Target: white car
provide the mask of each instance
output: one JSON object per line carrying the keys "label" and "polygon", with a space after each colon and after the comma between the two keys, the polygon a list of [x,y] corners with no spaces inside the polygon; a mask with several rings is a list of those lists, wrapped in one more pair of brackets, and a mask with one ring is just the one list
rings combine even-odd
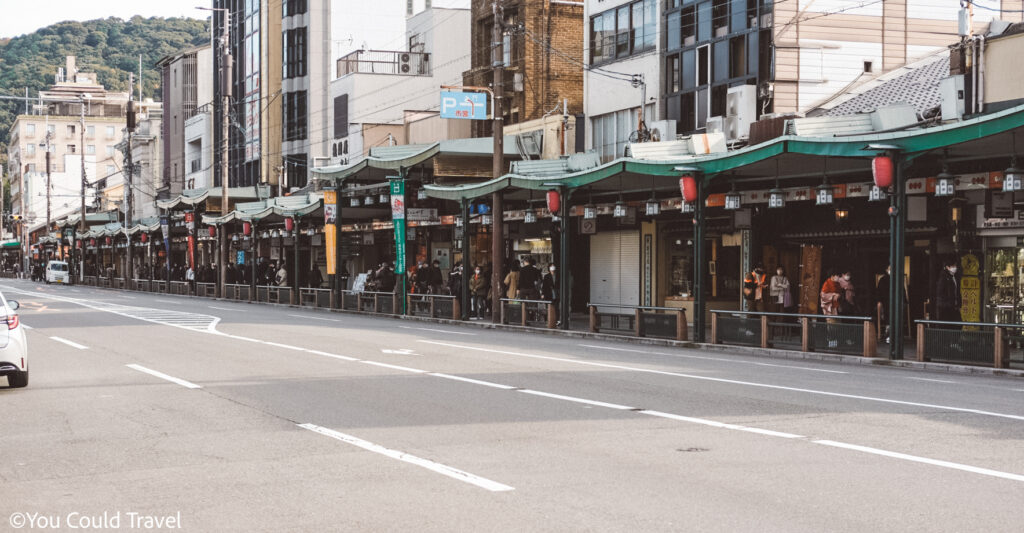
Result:
{"label": "white car", "polygon": [[0,294],[0,336],[0,376],[6,376],[10,388],[19,388],[27,386],[29,374],[28,369],[28,357],[27,342],[24,330],[16,312],[20,307],[18,302],[13,300],[8,301],[4,296]]}
{"label": "white car", "polygon": [[64,284],[68,283],[69,279],[69,268],[67,262],[51,260],[47,263],[45,273],[45,282],[49,284],[54,282]]}

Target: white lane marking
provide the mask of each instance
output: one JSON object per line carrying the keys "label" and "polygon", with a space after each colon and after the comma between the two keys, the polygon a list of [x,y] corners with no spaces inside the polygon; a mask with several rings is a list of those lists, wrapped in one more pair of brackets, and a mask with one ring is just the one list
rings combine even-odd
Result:
{"label": "white lane marking", "polygon": [[34,328],[22,322],[21,325],[24,329],[29,330],[35,329]]}
{"label": "white lane marking", "polygon": [[127,364],[126,366],[135,370],[172,382],[190,389],[200,389],[201,386],[191,382],[174,377],[168,375],[142,366],[137,364]]}
{"label": "white lane marking", "polygon": [[527,389],[522,389],[518,391],[527,394],[546,397],[550,398],[596,406],[619,410],[630,410],[634,409],[633,407],[585,399],[576,397],[560,395]]}
{"label": "white lane marking", "polygon": [[744,364],[792,369],[827,373],[846,374],[849,372],[797,366],[748,361],[743,361],[725,358],[720,358],[699,356],[680,354],[672,354],[661,352],[654,352],[602,346],[583,344],[578,345],[583,347],[606,350],[636,353],[651,355],[661,355],[691,359],[696,359],[739,364]]}
{"label": "white lane marking", "polygon": [[156,302],[163,303],[178,305],[181,305],[182,302],[172,301],[171,300],[155,299]]}
{"label": "white lane marking", "polygon": [[431,372],[429,375],[436,377],[464,382],[474,384],[506,390],[511,390],[516,389],[516,387],[485,381],[479,380],[441,373],[435,373]]}
{"label": "white lane marking", "polygon": [[323,356],[352,362],[357,362],[361,359],[340,355],[334,354],[317,350],[305,350],[308,352],[314,354]]}
{"label": "white lane marking", "polygon": [[326,318],[318,317],[314,317],[302,315],[292,314],[288,314],[287,316],[295,317],[299,318],[315,320],[334,322],[341,322],[341,320],[335,319]]}
{"label": "white lane marking", "polygon": [[419,466],[454,479],[468,483],[493,492],[511,491],[515,488],[429,460],[420,458],[400,451],[387,448],[353,436],[309,423],[297,424],[302,428],[358,447],[376,453],[398,460]]}
{"label": "white lane marking", "polygon": [[912,377],[905,377],[905,379],[930,382],[942,383],[951,384],[956,384],[957,382],[949,380],[944,380],[924,378]]}
{"label": "white lane marking", "polygon": [[418,342],[485,352],[529,358],[548,360],[581,365],[685,378],[706,381],[764,388],[843,398],[876,402],[953,411],[1015,420],[1024,421],[1024,416],[974,409],[866,396],[777,385],[696,375],[589,361],[562,358],[515,352],[418,339]]}
{"label": "white lane marking", "polygon": [[933,459],[868,447],[827,440],[814,440],[813,443],[856,451],[909,461],[958,470],[1016,481],[1024,481],[1024,475],[1015,474],[946,461]]}
{"label": "white lane marking", "polygon": [[50,336],[49,338],[80,350],[84,350],[88,349],[88,347],[60,337],[54,336]]}
{"label": "white lane marking", "polygon": [[115,296],[118,298],[127,299],[135,299],[136,297],[134,296],[120,295]]}
{"label": "white lane marking", "polygon": [[208,308],[217,310],[230,311],[236,311],[236,309],[227,308],[212,306],[207,306]]}
{"label": "white lane marking", "polygon": [[763,429],[720,422],[712,420],[684,416],[652,410],[641,410],[640,413],[652,416],[709,426],[724,429],[729,429],[789,439],[800,439],[805,437],[794,434]]}
{"label": "white lane marking", "polygon": [[358,362],[396,370],[421,374],[428,374],[428,371],[416,369],[408,367],[401,366],[388,364],[374,361],[362,360]]}
{"label": "white lane marking", "polygon": [[418,355],[420,354],[415,354],[413,350],[409,349],[382,349],[381,352],[383,353],[401,355]]}
{"label": "white lane marking", "polygon": [[404,329],[409,329],[416,330],[437,332],[449,334],[466,335],[475,337],[476,333],[465,332],[461,332],[446,330],[431,328],[414,327],[406,326],[398,326],[399,328]]}
{"label": "white lane marking", "polygon": [[305,351],[307,349],[291,345],[284,344],[268,341],[259,341],[260,343],[271,346],[297,351]]}

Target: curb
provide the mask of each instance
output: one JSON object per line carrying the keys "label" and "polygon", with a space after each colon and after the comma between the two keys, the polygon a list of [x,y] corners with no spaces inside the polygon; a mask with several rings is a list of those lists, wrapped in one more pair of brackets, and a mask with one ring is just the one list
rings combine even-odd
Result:
{"label": "curb", "polygon": [[538,328],[470,321],[402,315],[392,315],[362,311],[334,309],[287,304],[160,293],[152,293],[102,287],[82,286],[88,288],[132,293],[151,294],[162,296],[259,305],[329,313],[335,313],[465,327],[581,339],[588,339],[615,342],[634,345],[670,347],[736,355],[753,356],[772,359],[813,361],[850,365],[886,367],[954,374],[1024,378],[1024,370],[1007,369],[934,362],[922,362],[904,359],[895,360],[848,355],[788,350],[782,349],[702,343],[664,339],[597,333],[584,331]]}

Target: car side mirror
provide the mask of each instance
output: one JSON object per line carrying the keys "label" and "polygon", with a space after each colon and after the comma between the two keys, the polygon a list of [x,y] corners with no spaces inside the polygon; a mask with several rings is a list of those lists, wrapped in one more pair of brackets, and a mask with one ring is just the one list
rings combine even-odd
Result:
{"label": "car side mirror", "polygon": [[8,305],[12,311],[16,311],[20,308],[20,304],[18,301],[12,300],[8,300]]}

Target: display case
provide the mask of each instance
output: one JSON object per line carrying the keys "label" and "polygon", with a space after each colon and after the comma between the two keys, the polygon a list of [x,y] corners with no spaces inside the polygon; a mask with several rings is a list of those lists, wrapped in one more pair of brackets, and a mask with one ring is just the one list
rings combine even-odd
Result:
{"label": "display case", "polygon": [[986,317],[986,321],[997,323],[1017,324],[1024,323],[1024,299],[1022,277],[1024,266],[1024,249],[1012,248],[990,249],[986,256]]}

